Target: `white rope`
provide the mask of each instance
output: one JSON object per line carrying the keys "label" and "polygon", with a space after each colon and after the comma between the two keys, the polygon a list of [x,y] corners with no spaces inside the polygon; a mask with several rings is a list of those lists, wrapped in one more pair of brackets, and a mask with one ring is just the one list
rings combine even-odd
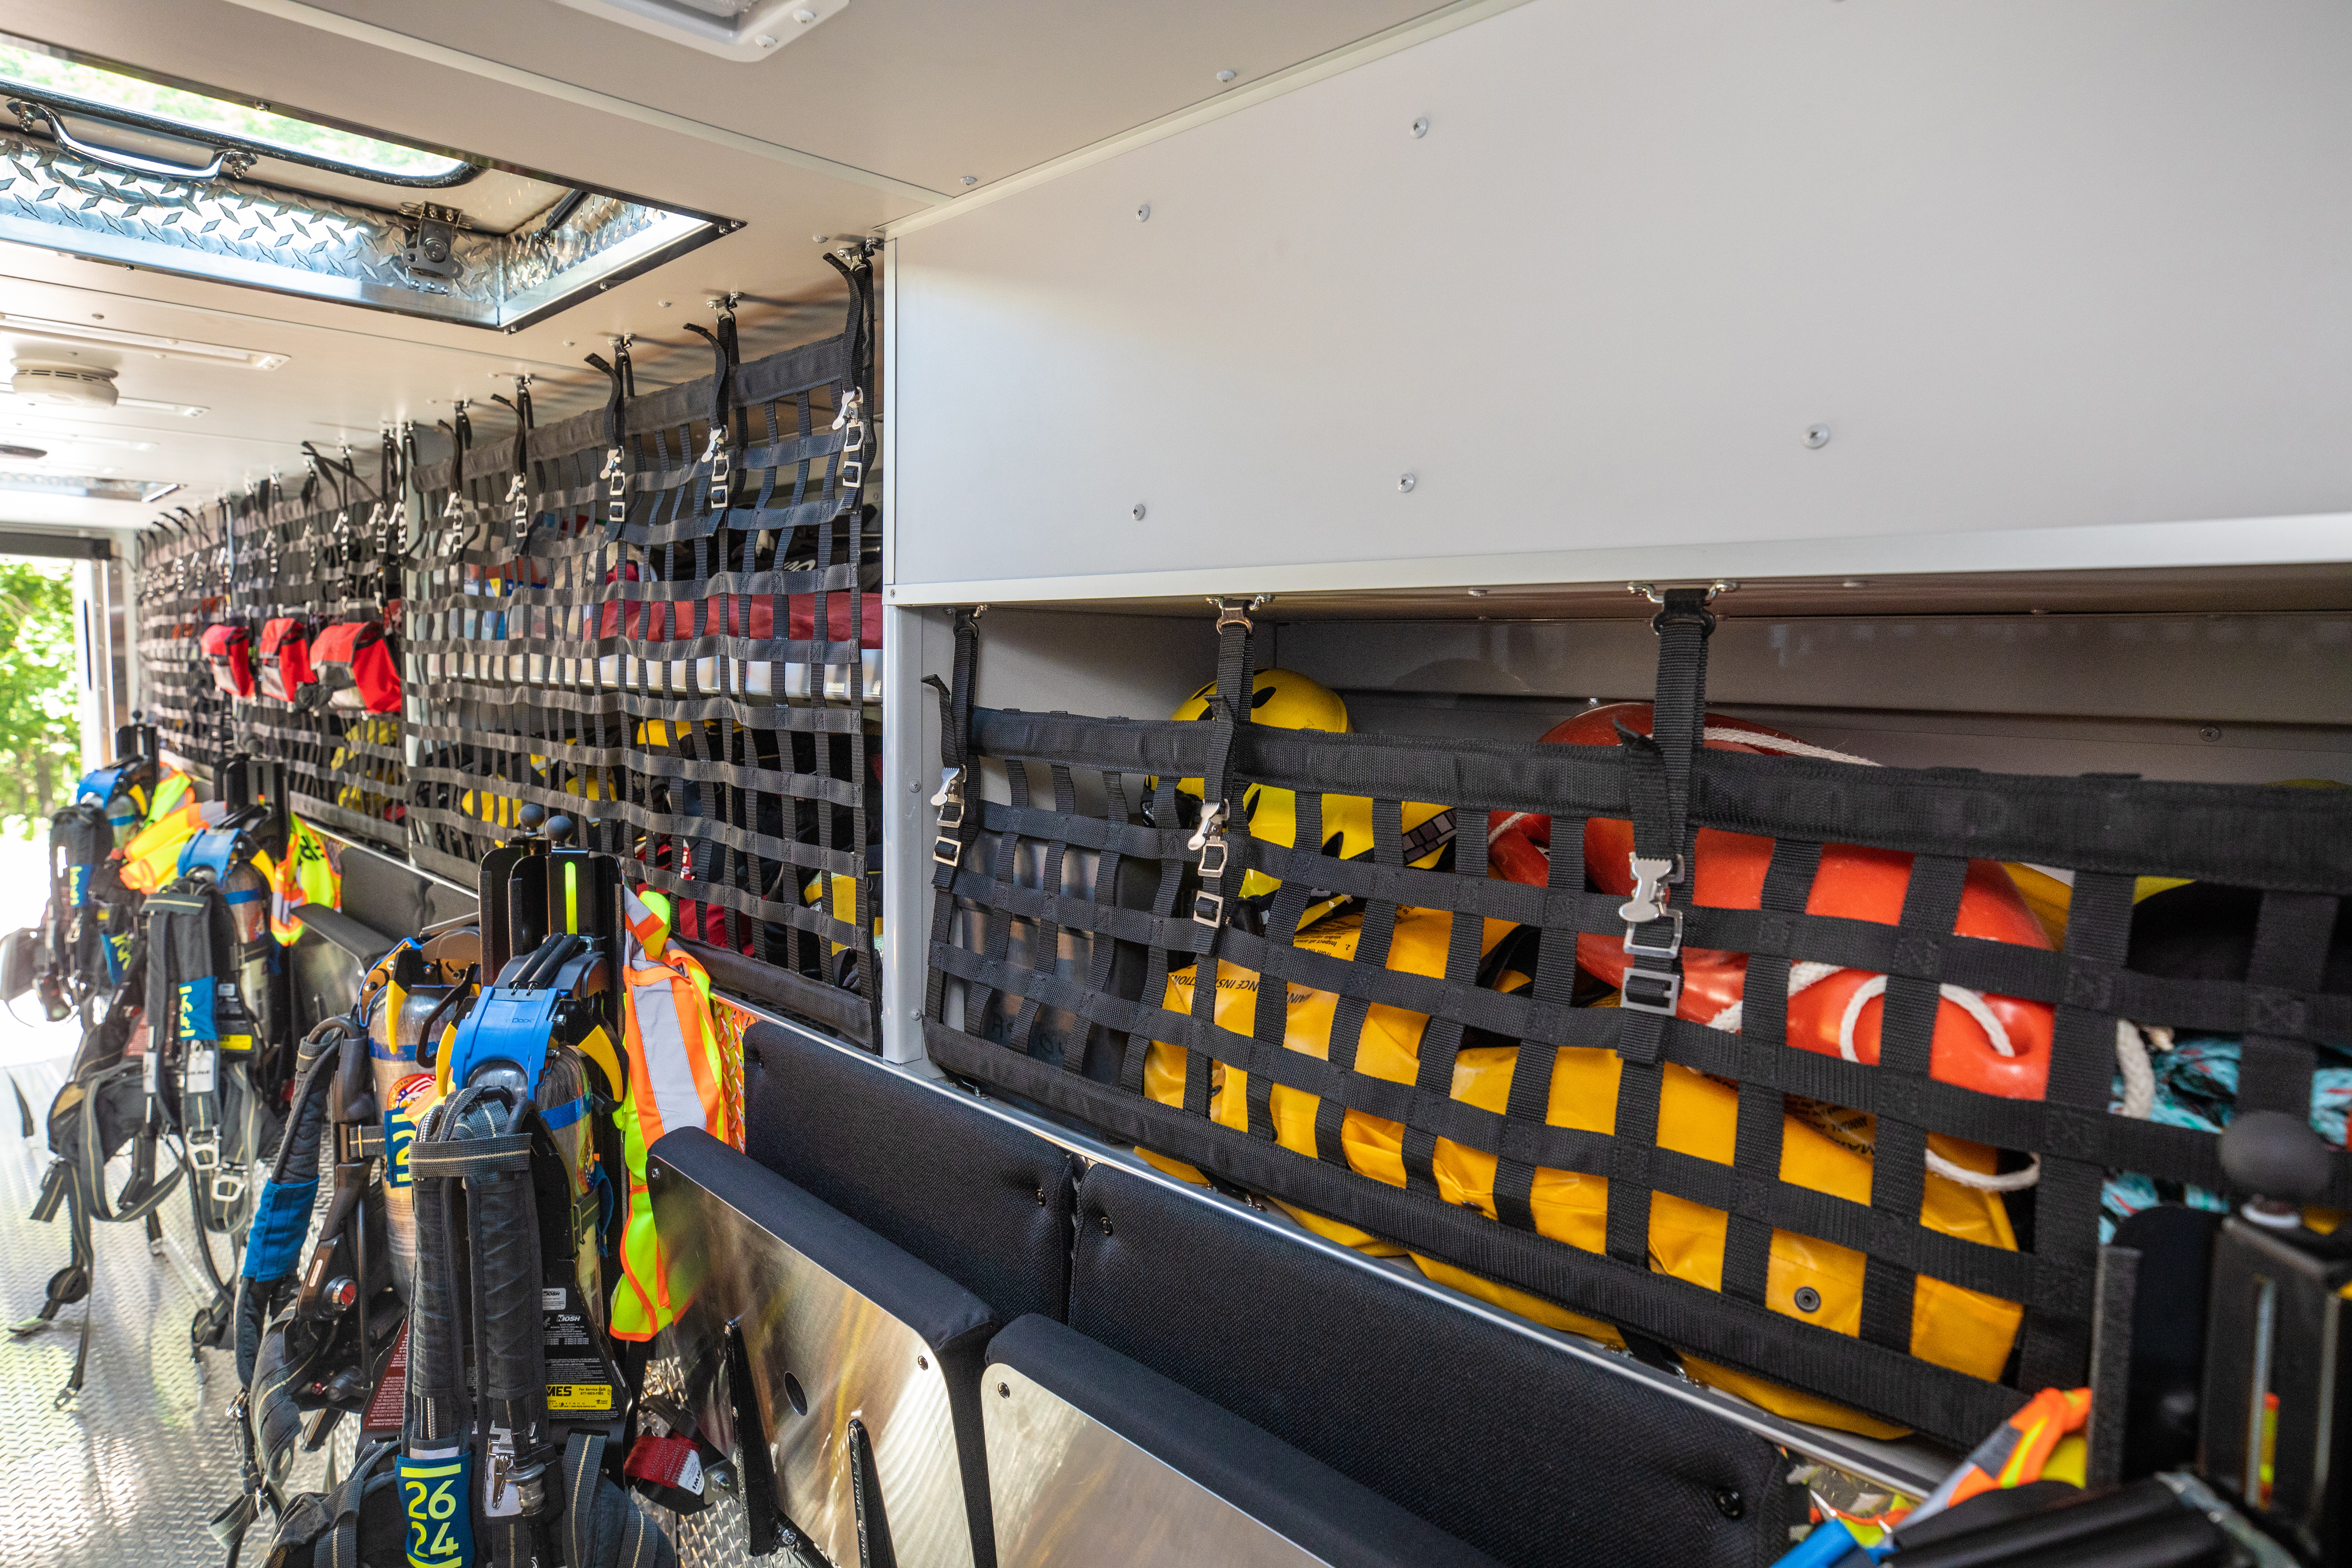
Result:
{"label": "white rope", "polygon": [[2170,1051],[2175,1041],[2171,1028],[2161,1026],[2142,1027],[2129,1020],[2117,1019],[2116,1049],[2119,1068],[2125,1082],[2120,1114],[2137,1120],[2151,1120],[2155,1096],[2155,1077],[2149,1056],[2150,1047],[2158,1051]]}
{"label": "white rope", "polygon": [[1869,766],[1883,766],[1874,760],[1818,746],[1789,738],[1725,726],[1707,726],[1703,732],[1704,740],[1736,743],[1771,752]]}
{"label": "white rope", "polygon": [[[1940,995],[1960,1006],[1980,1026],[1996,1053],[2006,1058],[2014,1058],[2016,1052],[2004,1026],[1979,993],[1949,983],[1938,986]],[[1886,975],[1873,975],[1851,995],[1840,1023],[1839,1047],[1842,1058],[1850,1062],[1859,1061],[1854,1037],[1861,1012],[1870,999],[1883,994],[1888,987]]]}
{"label": "white rope", "polygon": [[[1963,1167],[1928,1149],[1925,1156],[1928,1171],[1963,1186],[1980,1191],[2011,1192],[2031,1188],[2038,1183],[2042,1168],[2037,1155],[2023,1170],[1991,1175]],[[2016,1051],[2002,1024],[1979,993],[1949,984],[1939,985],[1939,994],[1963,1008],[1978,1023],[1999,1055],[2013,1058]],[[1839,1046],[1843,1060],[1858,1061],[1853,1034],[1863,1007],[1872,997],[1883,994],[1888,984],[1885,975],[1873,975],[1850,998],[1841,1022]],[[1839,966],[1811,961],[1790,965],[1789,993],[1791,997],[1841,970]],[[1709,1020],[1710,1027],[1738,1033],[1742,1024],[1743,1002],[1734,1002]],[[2163,1048],[2170,1047],[2168,1031]]]}
{"label": "white rope", "polygon": [[1926,1162],[1929,1171],[1963,1186],[1980,1191],[2012,1192],[2031,1188],[2038,1183],[2041,1173],[2039,1156],[2029,1156],[2029,1166],[2018,1171],[1998,1174],[1987,1174],[1960,1166],[1937,1154],[1931,1149],[1927,1153]]}

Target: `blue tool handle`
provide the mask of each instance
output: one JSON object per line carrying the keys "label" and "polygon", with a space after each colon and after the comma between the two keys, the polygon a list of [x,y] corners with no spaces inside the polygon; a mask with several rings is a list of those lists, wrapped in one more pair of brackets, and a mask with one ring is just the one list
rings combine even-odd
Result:
{"label": "blue tool handle", "polygon": [[1773,1568],[1829,1568],[1855,1549],[1857,1542],[1842,1521],[1832,1519],[1815,1526],[1803,1541],[1792,1548],[1773,1564]]}

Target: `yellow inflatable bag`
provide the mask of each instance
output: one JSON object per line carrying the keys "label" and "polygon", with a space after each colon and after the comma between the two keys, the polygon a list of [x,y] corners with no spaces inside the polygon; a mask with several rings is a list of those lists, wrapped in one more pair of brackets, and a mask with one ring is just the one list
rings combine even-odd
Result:
{"label": "yellow inflatable bag", "polygon": [[[1915,1291],[1912,1354],[1985,1380],[1999,1377],[2022,1316],[2019,1305],[1922,1276]],[[1864,1255],[1807,1237],[1776,1230],[1769,1251],[1765,1304],[1773,1311],[1852,1336],[1859,1332]],[[1669,1064],[1661,1089],[1659,1146],[1723,1164],[1731,1163],[1738,1110],[1736,1087]],[[1649,1236],[1652,1269],[1720,1290],[1727,1222],[1726,1213],[1660,1191],[1652,1196]],[[1622,1065],[1613,1051],[1565,1047],[1557,1050],[1546,1115],[1549,1124],[1612,1134]],[[1780,1179],[1858,1203],[1869,1202],[1872,1158],[1793,1113],[1784,1118]],[[1529,1203],[1538,1233],[1597,1254],[1605,1250],[1608,1181],[1601,1175],[1538,1168]],[[1929,1229],[2011,1251],[2016,1242],[2000,1197],[1928,1173],[1920,1219]],[[1688,1374],[1790,1417],[1881,1436],[1901,1431],[1809,1394],[1685,1355]],[[1425,1015],[1377,1004],[1369,1008],[1357,1051],[1356,1070],[1396,1082],[1413,1082]],[[1413,1255],[1429,1278],[1550,1326],[1622,1345],[1615,1328],[1436,1260]],[[1352,1170],[1396,1187],[1405,1185],[1401,1124],[1350,1110],[1343,1119],[1342,1147]],[[1440,1138],[1433,1163],[1443,1197],[1495,1217],[1496,1157]],[[1443,974],[1453,918],[1447,911],[1401,910],[1386,967],[1432,976]],[[1452,1098],[1499,1113],[1507,1107],[1517,1047],[1471,1047],[1461,1051],[1453,1074]],[[1294,986],[1286,998],[1286,1047],[1325,1058],[1338,997]],[[1312,1158],[1318,1097],[1275,1085],[1268,1104],[1280,1144]],[[1257,975],[1225,963],[1219,966],[1216,1022],[1244,1037],[1255,1027]],[[1146,1062],[1145,1094],[1164,1104],[1182,1104],[1187,1058],[1179,1047],[1155,1042]],[[1212,1063],[1211,1119],[1230,1128],[1246,1129],[1247,1073]],[[1362,918],[1349,915],[1299,934],[1298,947],[1352,960]],[[1402,1251],[1352,1226],[1282,1205],[1318,1233],[1382,1257]],[[1990,1151],[1933,1133],[1929,1146],[1958,1166],[1990,1173]],[[1194,978],[1191,970],[1170,977],[1162,1006],[1189,1012]],[[1204,1179],[1182,1163],[1139,1150],[1160,1167],[1192,1182]],[[1480,948],[1489,952],[1509,927],[1487,921]],[[1796,1306],[1799,1289],[1811,1290],[1813,1310]]]}

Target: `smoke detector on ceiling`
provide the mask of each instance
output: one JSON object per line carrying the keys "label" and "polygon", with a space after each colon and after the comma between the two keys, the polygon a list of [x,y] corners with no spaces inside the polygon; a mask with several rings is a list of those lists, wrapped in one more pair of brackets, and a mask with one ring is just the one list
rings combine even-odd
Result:
{"label": "smoke detector on ceiling", "polygon": [[114,371],[93,367],[45,363],[19,363],[15,366],[11,384],[14,395],[32,402],[58,405],[112,408],[118,402]]}
{"label": "smoke detector on ceiling", "polygon": [[740,61],[758,60],[775,53],[847,7],[850,0],[561,0],[561,4],[715,55]]}

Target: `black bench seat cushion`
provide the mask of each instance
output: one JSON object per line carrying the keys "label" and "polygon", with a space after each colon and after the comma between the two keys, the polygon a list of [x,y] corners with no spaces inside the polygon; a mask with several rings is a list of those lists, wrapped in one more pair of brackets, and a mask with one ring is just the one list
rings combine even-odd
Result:
{"label": "black bench seat cushion", "polygon": [[1296,1448],[1139,1363],[1049,1319],[1024,1317],[997,1336],[989,1348],[990,1363],[1009,1366],[1175,1471],[1321,1561],[1351,1568],[1496,1568],[1493,1559],[1451,1537]]}
{"label": "black bench seat cushion", "polygon": [[1034,1312],[1059,1320],[1066,1315],[1073,1157],[1045,1140],[989,1114],[967,1097],[919,1082],[862,1053],[831,1046],[782,1026],[761,1022],[746,1031],[744,1045],[746,1151],[768,1168],[952,1279],[992,1306],[1001,1322]]}
{"label": "black bench seat cushion", "polygon": [[1784,1458],[1765,1439],[1679,1399],[1270,1230],[1193,1194],[1102,1163],[1080,1183],[1069,1327],[1182,1385],[1503,1563],[1525,1568],[1562,1564],[1763,1565],[1787,1551],[1792,1513]]}

